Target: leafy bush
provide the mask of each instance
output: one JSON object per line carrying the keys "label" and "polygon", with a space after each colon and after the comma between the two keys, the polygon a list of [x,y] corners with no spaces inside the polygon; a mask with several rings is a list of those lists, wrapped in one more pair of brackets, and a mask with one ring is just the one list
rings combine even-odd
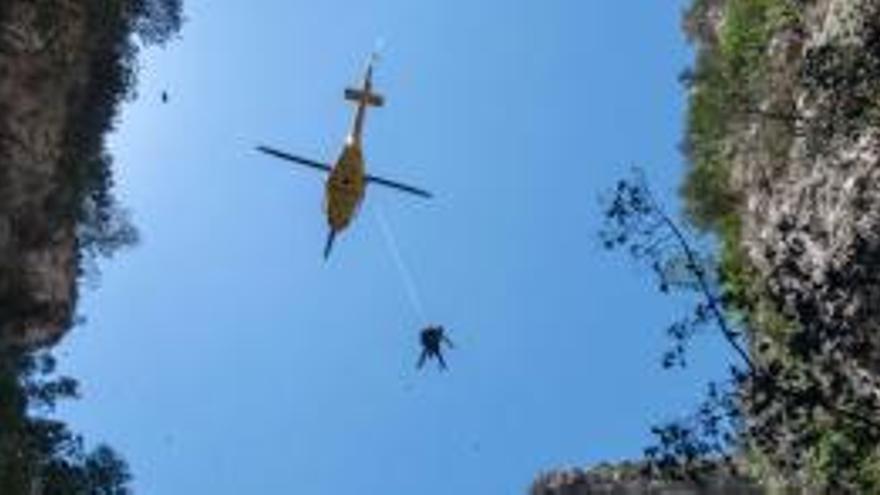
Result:
{"label": "leafy bush", "polygon": [[124,495],[130,493],[129,484],[131,477],[126,463],[114,450],[103,444],[91,450],[85,449],[83,438],[69,431],[65,424],[49,417],[59,401],[77,397],[78,393],[77,381],[67,377],[54,377],[55,359],[48,353],[34,354],[26,350],[4,345],[0,350],[0,422],[0,493],[9,494],[41,493],[49,495]]}
{"label": "leafy bush", "polygon": [[[689,168],[681,191],[690,220],[699,227],[709,230],[720,230],[727,218],[736,215],[737,195],[730,185],[731,162],[734,150],[731,138],[736,124],[758,113],[759,87],[766,72],[766,60],[769,43],[774,31],[796,19],[791,6],[784,0],[729,0],[722,5],[724,22],[712,33],[706,26],[691,34],[699,37],[697,60],[694,68],[683,77],[690,90],[690,96],[683,149]],[[687,15],[690,19],[708,16],[706,0],[696,1]],[[712,24],[704,18],[701,25]]]}

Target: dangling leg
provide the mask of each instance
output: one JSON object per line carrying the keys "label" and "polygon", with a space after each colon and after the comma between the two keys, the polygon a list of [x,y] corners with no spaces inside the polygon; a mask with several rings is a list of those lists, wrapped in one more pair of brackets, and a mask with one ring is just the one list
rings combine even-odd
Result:
{"label": "dangling leg", "polygon": [[438,360],[439,365],[442,371],[447,369],[447,367],[446,363],[442,354],[442,351],[438,350],[435,354]]}
{"label": "dangling leg", "polygon": [[421,369],[423,366],[428,356],[428,352],[425,348],[421,353],[417,363],[417,369]]}

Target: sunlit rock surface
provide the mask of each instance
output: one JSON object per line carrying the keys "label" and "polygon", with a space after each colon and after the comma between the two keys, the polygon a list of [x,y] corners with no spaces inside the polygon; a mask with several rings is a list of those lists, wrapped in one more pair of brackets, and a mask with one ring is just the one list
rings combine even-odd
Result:
{"label": "sunlit rock surface", "polygon": [[[750,481],[726,475],[709,476],[703,483],[660,481],[641,474],[640,465],[633,463],[622,463],[618,465],[601,465],[588,470],[575,469],[556,471],[540,475],[530,488],[530,495],[765,495],[767,491],[758,487]],[[795,495],[797,492],[786,492]]]}
{"label": "sunlit rock surface", "polygon": [[[729,188],[736,203],[736,217],[740,224],[737,240],[750,265],[756,269],[758,283],[766,283],[768,292],[781,300],[786,315],[794,315],[857,335],[858,355],[849,349],[828,351],[828,361],[863,395],[880,395],[880,97],[880,0],[805,0],[786,3],[797,11],[798,22],[772,33],[766,56],[768,67],[766,79],[748,95],[756,107],[739,109],[743,116],[730,120],[730,126],[725,130],[722,156],[729,162]],[[702,487],[627,478],[625,466],[554,472],[538,477],[531,494],[617,494],[766,493],[745,482],[724,479]],[[725,25],[722,6],[735,0],[695,0],[705,7],[704,14],[687,20],[685,28],[698,45],[716,46]],[[811,493],[788,488],[780,493]],[[802,308],[816,309],[806,316]],[[756,320],[759,334],[762,320]]]}

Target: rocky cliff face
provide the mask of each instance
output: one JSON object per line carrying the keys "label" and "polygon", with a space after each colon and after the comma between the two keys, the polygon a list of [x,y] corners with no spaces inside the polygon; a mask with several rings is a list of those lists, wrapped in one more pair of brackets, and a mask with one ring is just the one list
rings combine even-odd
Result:
{"label": "rocky cliff face", "polygon": [[84,261],[96,256],[109,256],[117,249],[137,242],[137,233],[112,194],[113,179],[110,156],[104,146],[105,135],[112,130],[122,100],[131,94],[136,80],[136,56],[141,45],[166,43],[181,27],[181,0],[7,0],[0,2],[0,343],[12,342],[34,348],[54,344],[71,326],[77,297],[77,279]]}
{"label": "rocky cliff face", "polygon": [[[690,171],[682,191],[694,223],[718,235],[722,246],[720,273],[725,296],[730,296],[729,310],[744,323],[755,362],[764,363],[796,393],[757,412],[745,401],[745,421],[774,431],[767,444],[743,442],[755,455],[758,477],[789,485],[836,487],[831,493],[875,493],[880,485],[880,458],[874,438],[880,415],[880,161],[880,0],[695,0],[684,26],[697,48],[697,65],[685,78],[691,92],[685,153]],[[532,493],[711,493],[692,486],[639,485],[631,480],[599,477],[594,471],[557,472],[538,479]]]}
{"label": "rocky cliff face", "polygon": [[87,449],[85,440],[51,413],[61,401],[78,396],[77,381],[69,377],[55,375],[56,361],[45,348],[58,341],[71,326],[76,309],[77,283],[83,265],[94,257],[108,255],[136,240],[136,232],[112,195],[111,159],[104,146],[105,135],[112,129],[121,100],[130,94],[135,81],[135,58],[139,45],[164,42],[180,29],[181,0],[0,0],[0,493],[130,493],[131,473],[123,458],[106,444]]}
{"label": "rocky cliff face", "polygon": [[72,114],[81,110],[89,78],[90,36],[86,29],[85,10],[80,2],[44,2],[6,1],[0,20],[0,313],[0,336],[31,346],[45,345],[56,341],[70,324],[76,294],[77,267],[75,221],[68,215],[66,219],[50,211],[62,191],[64,144]]}
{"label": "rocky cliff face", "polygon": [[[776,153],[767,152],[768,146],[761,141],[769,125],[758,120],[751,122],[750,134],[740,134],[735,137],[742,146],[751,146],[756,152],[739,154],[733,164],[732,188],[742,197],[742,246],[761,273],[768,274],[784,264],[795,263],[807,277],[803,280],[768,277],[774,290],[782,290],[786,284],[811,284],[826,287],[840,277],[856,277],[865,270],[877,275],[875,259],[880,255],[880,190],[877,186],[880,175],[880,124],[878,106],[880,81],[880,3],[875,0],[826,0],[807,3],[797,31],[777,33],[772,48],[771,58],[782,82],[761,101],[765,108],[790,108],[792,133],[776,142]],[[880,286],[859,276],[860,282],[837,287],[847,293],[835,297],[819,292],[828,315],[840,320],[859,316],[859,331],[873,334],[878,327]],[[874,371],[880,371],[879,363],[870,363]],[[839,303],[846,307],[830,307]]]}
{"label": "rocky cliff face", "polygon": [[[530,495],[764,495],[767,491],[748,480],[728,475],[717,475],[700,483],[684,481],[663,481],[644,475],[641,471],[642,466],[636,463],[624,463],[617,465],[601,465],[589,470],[572,469],[547,473],[539,476],[530,489]],[[790,495],[799,495],[793,491]]]}

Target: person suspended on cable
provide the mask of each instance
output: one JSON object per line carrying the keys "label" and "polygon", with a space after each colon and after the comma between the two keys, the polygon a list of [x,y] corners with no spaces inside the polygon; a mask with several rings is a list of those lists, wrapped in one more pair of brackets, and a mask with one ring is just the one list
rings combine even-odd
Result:
{"label": "person suspended on cable", "polygon": [[420,370],[428,359],[436,358],[441,369],[445,370],[447,367],[442,352],[443,343],[450,348],[455,348],[452,342],[445,334],[445,328],[441,325],[430,325],[421,330],[420,339],[422,350],[416,367]]}

